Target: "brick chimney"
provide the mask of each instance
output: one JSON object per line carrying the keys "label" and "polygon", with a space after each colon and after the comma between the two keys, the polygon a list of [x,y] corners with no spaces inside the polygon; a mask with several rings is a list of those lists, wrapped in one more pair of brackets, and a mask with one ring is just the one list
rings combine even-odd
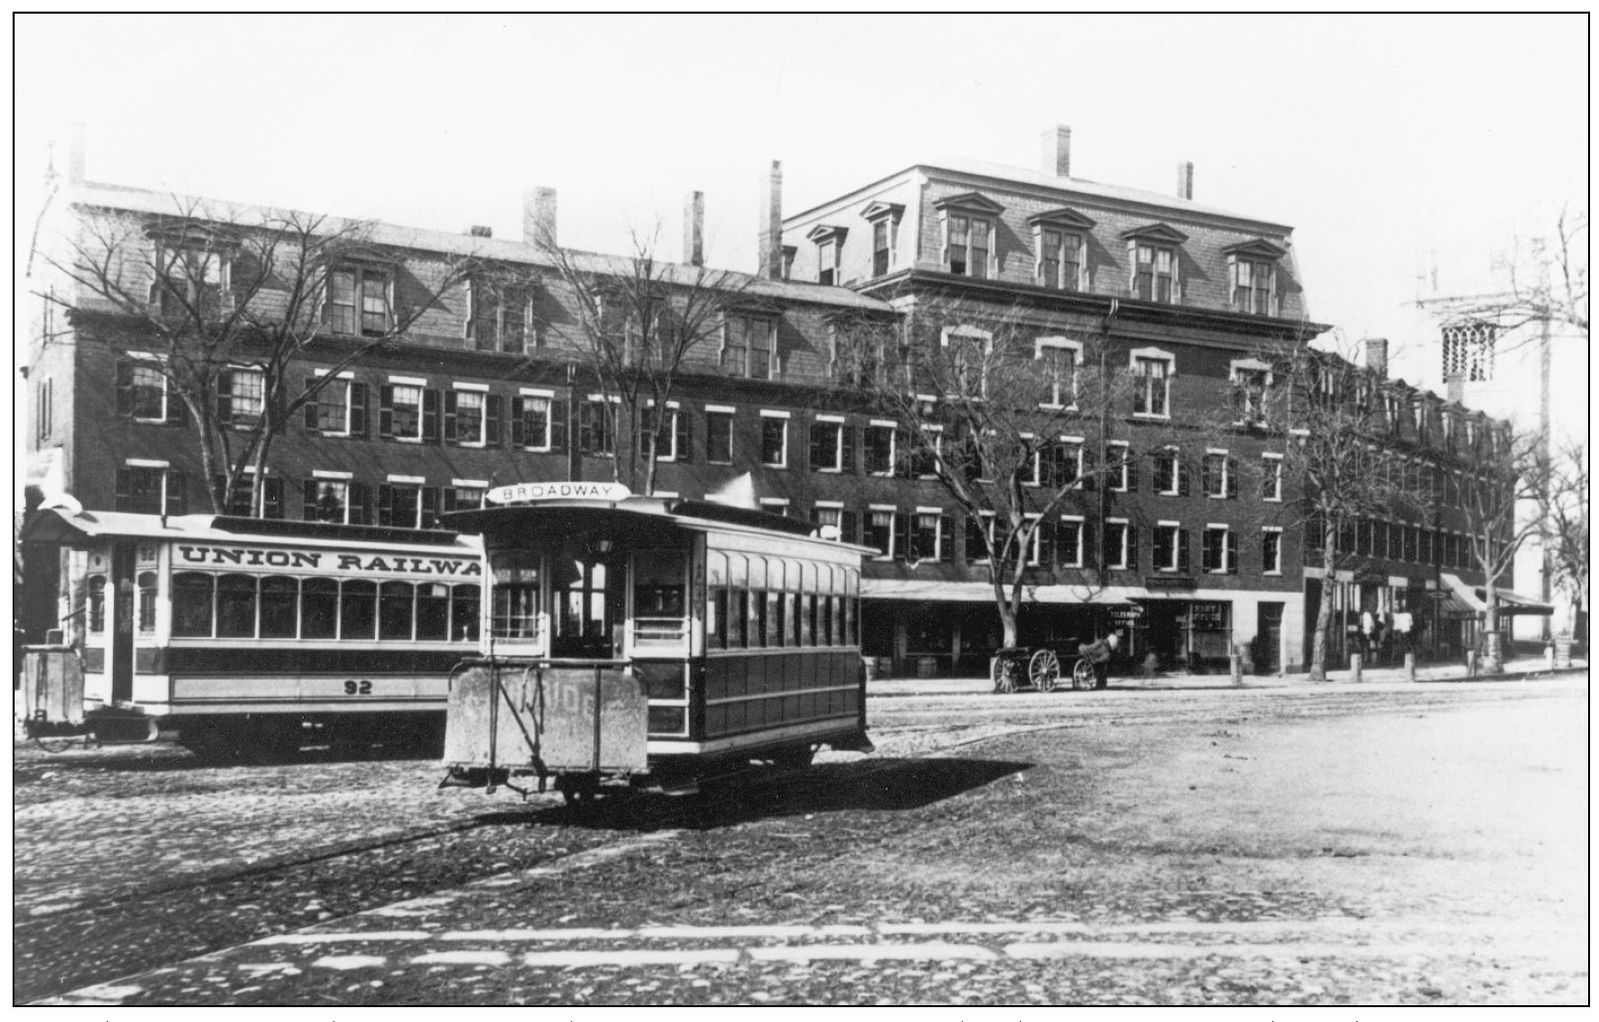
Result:
{"label": "brick chimney", "polygon": [[699,267],[704,265],[703,237],[704,219],[704,197],[702,191],[693,191],[686,197],[684,211],[684,249],[683,262],[689,265]]}
{"label": "brick chimney", "polygon": [[525,243],[537,247],[553,247],[557,246],[557,192],[554,188],[538,187],[523,195],[523,234]]}
{"label": "brick chimney", "polygon": [[758,276],[775,280],[783,279],[781,191],[782,178],[780,161],[773,160],[766,179],[761,199],[761,216],[758,239]]}
{"label": "brick chimney", "polygon": [[1071,129],[1065,125],[1058,125],[1044,132],[1042,138],[1042,171],[1062,178],[1070,177],[1070,151]]}
{"label": "brick chimney", "polygon": [[1363,340],[1364,358],[1366,368],[1380,378],[1386,378],[1388,363],[1388,339],[1372,337]]}
{"label": "brick chimney", "polygon": [[1183,161],[1178,164],[1177,197],[1187,200],[1192,200],[1193,196],[1194,163],[1190,161]]}

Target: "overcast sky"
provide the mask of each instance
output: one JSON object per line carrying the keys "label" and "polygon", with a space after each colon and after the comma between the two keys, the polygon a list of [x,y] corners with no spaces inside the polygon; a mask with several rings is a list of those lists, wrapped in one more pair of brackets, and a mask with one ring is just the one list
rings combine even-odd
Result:
{"label": "overcast sky", "polygon": [[1444,289],[1479,287],[1515,233],[1540,229],[1563,201],[1586,209],[1588,25],[1582,16],[1128,17],[535,17],[35,16],[15,19],[17,222],[28,225],[48,143],[68,120],[87,124],[89,179],[457,230],[487,223],[498,237],[519,238],[521,192],[537,184],[559,189],[561,242],[586,249],[628,251],[630,231],[660,228],[664,253],[677,257],[684,193],[705,191],[709,262],[753,270],[759,181],[768,160],[782,159],[789,213],[917,161],[952,155],[1036,167],[1042,130],[1059,122],[1072,127],[1075,176],[1170,193],[1179,160],[1195,162],[1195,201],[1292,225],[1312,316],[1355,337],[1384,334],[1405,345],[1415,319],[1405,307],[1435,260]]}

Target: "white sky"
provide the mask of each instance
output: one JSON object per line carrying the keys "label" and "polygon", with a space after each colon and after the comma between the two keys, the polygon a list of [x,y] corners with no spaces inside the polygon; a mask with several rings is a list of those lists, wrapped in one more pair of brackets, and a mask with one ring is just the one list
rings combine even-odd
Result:
{"label": "white sky", "polygon": [[627,251],[632,230],[660,230],[662,254],[679,256],[683,196],[693,188],[706,192],[708,261],[720,266],[753,269],[759,181],[769,159],[783,160],[788,213],[913,162],[949,155],[1036,167],[1042,130],[1059,122],[1073,127],[1073,173],[1088,179],[1171,192],[1180,159],[1196,162],[1195,201],[1291,224],[1312,316],[1353,338],[1381,334],[1404,346],[1416,324],[1406,305],[1435,254],[1444,289],[1480,287],[1515,231],[1539,230],[1563,201],[1586,209],[1588,164],[1588,24],[1582,15],[1546,16],[786,16],[348,16],[19,16],[14,24],[18,236],[30,225],[47,143],[71,119],[87,124],[89,178],[453,230],[488,223],[499,237],[519,238],[521,192],[537,184],[559,189],[561,242],[586,249]]}

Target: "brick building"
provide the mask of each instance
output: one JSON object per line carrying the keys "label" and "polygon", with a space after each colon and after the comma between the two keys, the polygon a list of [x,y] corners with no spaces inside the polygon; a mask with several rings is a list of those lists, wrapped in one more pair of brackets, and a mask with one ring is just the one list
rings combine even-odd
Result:
{"label": "brick building", "polygon": [[[934,316],[970,320],[948,332],[979,338],[1000,318],[1035,332],[1041,366],[1080,362],[1086,336],[1135,374],[1139,391],[1106,436],[1139,455],[1120,477],[1083,494],[1047,533],[1029,573],[1028,637],[1124,633],[1128,658],[1221,665],[1235,645],[1250,650],[1259,669],[1303,663],[1307,588],[1295,502],[1277,467],[1283,440],[1246,426],[1215,431],[1216,412],[1270,378],[1257,353],[1275,343],[1303,343],[1325,328],[1308,323],[1288,226],[1206,208],[1192,201],[1192,165],[1182,166],[1174,197],[1101,185],[1069,176],[1068,132],[1048,132],[1042,172],[975,164],[915,165],[785,219],[775,164],[760,225],[760,273],[737,276],[714,337],[686,364],[659,457],[656,491],[691,498],[732,493],[771,511],[810,518],[881,551],[863,572],[863,649],[905,671],[926,662],[942,671],[980,672],[998,637],[986,567],[975,560],[966,522],[935,481],[914,477],[894,452],[896,429],[854,392],[838,357],[838,323],[863,319],[895,326]],[[574,297],[534,241],[555,228],[553,192],[529,195],[522,240],[373,225],[368,252],[335,275],[319,333],[287,370],[291,384],[322,372],[398,308],[428,299],[402,340],[360,360],[289,423],[266,465],[264,516],[425,528],[436,513],[479,503],[488,487],[527,479],[610,479],[612,450],[582,358]],[[66,492],[86,508],[178,513],[210,506],[193,430],[144,352],[96,343],[96,332],[113,329],[116,311],[39,262],[34,279],[75,311],[43,300],[26,359],[29,392],[27,508]],[[90,246],[113,223],[159,246],[139,225],[174,214],[172,195],[85,182],[77,172],[51,206],[41,244],[68,239]],[[28,552],[24,624],[33,637],[76,608],[83,595],[59,592],[59,561],[48,551]],[[259,370],[242,351],[215,399],[242,422],[265,412]],[[511,298],[470,277],[434,296],[429,287],[452,259],[466,257],[524,282]],[[1426,561],[1401,541],[1376,571],[1390,588],[1427,584]],[[695,202],[686,220],[685,263],[665,268],[668,287],[693,279],[702,217]],[[128,291],[162,298],[136,258],[125,267]],[[625,266],[623,258],[583,255],[597,272]],[[208,215],[233,219],[247,209],[207,202]],[[230,282],[222,268],[212,285],[223,302]],[[1375,598],[1353,590],[1354,609]]]}

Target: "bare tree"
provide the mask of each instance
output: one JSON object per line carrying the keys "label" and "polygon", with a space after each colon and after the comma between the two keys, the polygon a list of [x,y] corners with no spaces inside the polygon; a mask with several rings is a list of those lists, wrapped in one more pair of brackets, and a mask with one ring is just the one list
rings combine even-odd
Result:
{"label": "bare tree", "polygon": [[[263,514],[267,458],[286,425],[346,369],[403,338],[422,313],[470,271],[470,259],[443,259],[427,283],[406,272],[403,252],[374,243],[370,224],[292,211],[214,209],[201,200],[174,198],[170,215],[88,209],[80,219],[81,233],[67,240],[63,252],[45,259],[72,287],[46,296],[65,308],[80,340],[121,356],[139,352],[138,372],[154,374],[164,385],[166,401],[193,429],[214,512],[226,512],[247,477],[250,514]],[[291,389],[287,369],[316,341],[336,334],[343,343],[326,345],[331,361],[298,392]],[[124,366],[117,385],[122,392],[137,390],[141,382]]]}
{"label": "bare tree", "polygon": [[[898,422],[893,457],[902,473],[936,480],[976,529],[1007,648],[1017,645],[1020,610],[1029,580],[1038,581],[1035,557],[1060,511],[1094,511],[1107,479],[1125,470],[1132,456],[1127,447],[1110,448],[1111,410],[1130,390],[1126,373],[1106,367],[1103,336],[1095,330],[1064,337],[1062,347],[1044,347],[1020,314],[986,312],[954,302],[936,311],[919,310],[897,325],[861,319],[835,325],[841,376],[860,391],[870,407]],[[1083,596],[1103,586],[1103,557],[1093,557]]]}
{"label": "bare tree", "polygon": [[1573,616],[1566,629],[1567,634],[1575,634],[1579,614],[1585,608],[1589,585],[1590,556],[1589,481],[1587,448],[1581,440],[1568,440],[1555,455],[1544,513],[1549,539],[1549,552],[1556,578],[1571,600]]}
{"label": "bare tree", "polygon": [[1499,623],[1500,610],[1499,581],[1510,571],[1519,550],[1530,537],[1539,534],[1542,523],[1537,515],[1518,518],[1517,510],[1522,501],[1537,501],[1542,491],[1541,436],[1536,432],[1520,432],[1507,425],[1487,431],[1484,446],[1487,454],[1467,476],[1461,491],[1461,504],[1467,528],[1467,545],[1474,566],[1483,574],[1485,599],[1482,669],[1490,673],[1497,671],[1502,663]]}
{"label": "bare tree", "polygon": [[[654,493],[658,460],[655,455],[674,427],[674,418],[668,411],[680,371],[706,359],[706,348],[721,336],[723,311],[749,301],[749,275],[661,261],[654,256],[654,244],[634,234],[634,255],[622,258],[575,252],[541,238],[537,248],[551,263],[572,296],[581,353],[603,400],[601,407],[581,406],[586,426],[600,448],[613,452],[613,478],[635,492]],[[745,357],[757,357],[754,349],[745,349]]]}
{"label": "bare tree", "polygon": [[1266,347],[1260,357],[1270,368],[1271,382],[1254,396],[1250,417],[1257,429],[1286,438],[1282,486],[1298,502],[1284,505],[1285,523],[1304,530],[1307,565],[1316,562],[1321,571],[1319,608],[1313,625],[1309,673],[1312,681],[1325,681],[1336,573],[1362,565],[1361,530],[1375,520],[1396,514],[1424,521],[1431,512],[1430,490],[1412,462],[1394,449],[1395,410],[1384,402],[1379,379],[1337,351],[1318,350],[1296,341]]}

